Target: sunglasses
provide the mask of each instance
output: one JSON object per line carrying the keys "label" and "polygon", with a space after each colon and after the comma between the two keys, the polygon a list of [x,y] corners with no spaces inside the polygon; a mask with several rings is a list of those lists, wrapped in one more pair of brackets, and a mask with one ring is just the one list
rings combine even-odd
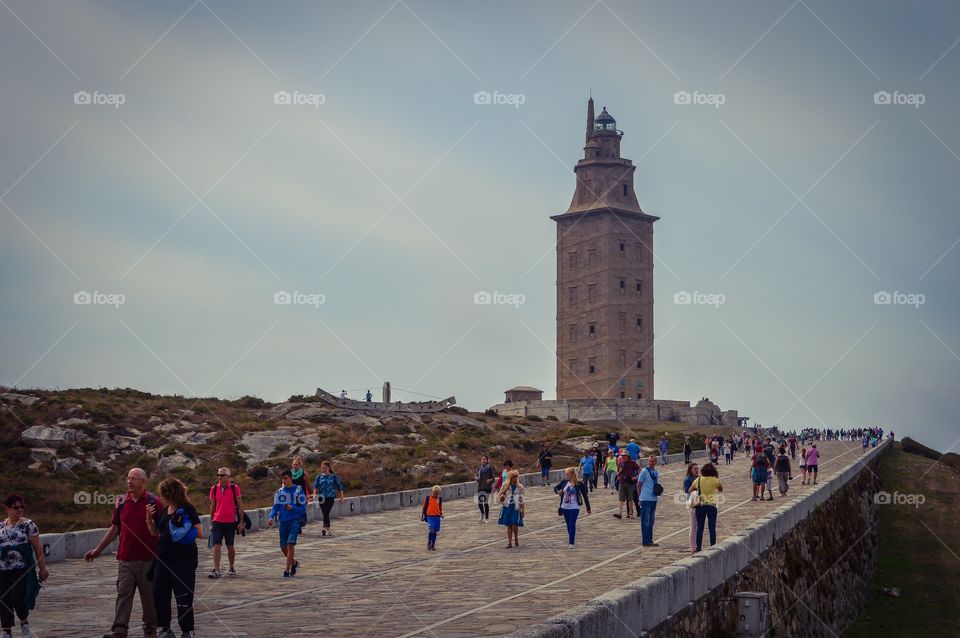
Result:
{"label": "sunglasses", "polygon": [[218,474],[217,476],[221,478],[226,477],[229,475],[223,474]]}
{"label": "sunglasses", "polygon": [[9,506],[9,509],[23,510],[25,509],[25,505],[22,504],[20,505]]}

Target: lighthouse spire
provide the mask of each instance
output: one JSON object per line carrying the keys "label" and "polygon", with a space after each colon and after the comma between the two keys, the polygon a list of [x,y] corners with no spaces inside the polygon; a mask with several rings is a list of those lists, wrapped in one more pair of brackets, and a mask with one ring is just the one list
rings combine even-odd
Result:
{"label": "lighthouse spire", "polygon": [[594,129],[594,102],[591,95],[588,101],[587,110],[587,117],[586,128],[585,143],[588,142],[591,136]]}

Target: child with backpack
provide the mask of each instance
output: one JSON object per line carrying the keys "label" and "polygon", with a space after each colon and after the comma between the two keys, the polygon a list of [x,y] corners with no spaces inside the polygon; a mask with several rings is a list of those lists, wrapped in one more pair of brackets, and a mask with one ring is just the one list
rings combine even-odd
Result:
{"label": "child with backpack", "polygon": [[280,548],[286,559],[286,565],[283,574],[284,578],[294,577],[299,567],[299,562],[295,560],[295,548],[300,528],[301,517],[306,513],[306,496],[299,485],[294,485],[291,470],[285,470],[281,473],[282,485],[274,495],[274,502],[269,515],[268,526],[272,526],[276,520],[279,524],[279,536]]}

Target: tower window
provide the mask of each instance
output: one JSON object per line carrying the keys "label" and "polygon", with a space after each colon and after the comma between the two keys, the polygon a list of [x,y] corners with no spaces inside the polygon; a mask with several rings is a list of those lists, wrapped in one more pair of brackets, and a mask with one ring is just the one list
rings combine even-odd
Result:
{"label": "tower window", "polygon": [[623,187],[623,196],[626,197],[628,196],[628,185],[624,184]]}
{"label": "tower window", "polygon": [[625,252],[625,244],[624,242],[620,242],[619,245],[619,251],[621,252]]}
{"label": "tower window", "polygon": [[577,343],[577,324],[569,324],[569,341],[572,343]]}
{"label": "tower window", "polygon": [[601,151],[597,150],[595,152],[595,157],[599,157],[600,156],[600,152]]}
{"label": "tower window", "polygon": [[594,266],[596,263],[596,249],[588,249],[588,266]]}
{"label": "tower window", "polygon": [[643,321],[641,316],[637,316],[636,319],[636,326],[642,333],[643,327]]}
{"label": "tower window", "polygon": [[588,372],[592,375],[596,373],[596,358],[591,356],[588,360]]}
{"label": "tower window", "polygon": [[595,284],[588,284],[588,302],[593,303],[597,302],[597,288]]}
{"label": "tower window", "polygon": [[596,326],[595,322],[590,322],[588,325],[588,334],[590,338],[594,338],[596,335]]}
{"label": "tower window", "polygon": [[569,301],[571,305],[576,305],[578,300],[578,294],[577,290],[578,290],[576,286],[569,288]]}
{"label": "tower window", "polygon": [[570,359],[568,363],[568,367],[571,373],[575,375],[576,375],[577,365],[577,359],[573,358],[575,359]]}
{"label": "tower window", "polygon": [[625,331],[626,321],[626,312],[620,312],[618,318],[619,329],[621,332]]}
{"label": "tower window", "polygon": [[636,283],[636,290],[641,296],[643,291],[642,288],[642,280],[637,280]]}
{"label": "tower window", "polygon": [[622,391],[620,393],[620,398],[623,399],[625,398],[625,393],[626,392]]}
{"label": "tower window", "polygon": [[578,253],[575,251],[569,253],[569,268],[576,268],[578,265]]}
{"label": "tower window", "polygon": [[639,370],[643,368],[642,361],[642,353],[637,352],[639,353],[636,353],[637,358],[636,361],[636,366]]}
{"label": "tower window", "polygon": [[638,400],[642,399],[642,393],[640,392],[637,393],[637,398]]}
{"label": "tower window", "polygon": [[619,290],[621,295],[625,293],[625,278],[620,277],[622,278],[619,278]]}
{"label": "tower window", "polygon": [[626,367],[626,352],[622,350],[620,351],[619,352],[619,366],[621,370],[625,369]]}

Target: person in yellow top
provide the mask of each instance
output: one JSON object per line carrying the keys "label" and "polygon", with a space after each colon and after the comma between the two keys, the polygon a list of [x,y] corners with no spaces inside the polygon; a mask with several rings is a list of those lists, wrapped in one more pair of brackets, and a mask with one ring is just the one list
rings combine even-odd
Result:
{"label": "person in yellow top", "polygon": [[616,485],[617,463],[617,459],[612,449],[608,449],[605,461],[604,482],[604,486],[612,491],[617,491],[618,489]]}
{"label": "person in yellow top", "polygon": [[700,492],[700,505],[695,508],[697,524],[696,549],[694,553],[701,551],[705,524],[709,523],[710,545],[716,545],[716,524],[717,520],[719,495],[723,492],[723,486],[720,481],[718,471],[712,463],[702,465],[700,472],[700,477],[693,481],[689,491],[691,493]]}

